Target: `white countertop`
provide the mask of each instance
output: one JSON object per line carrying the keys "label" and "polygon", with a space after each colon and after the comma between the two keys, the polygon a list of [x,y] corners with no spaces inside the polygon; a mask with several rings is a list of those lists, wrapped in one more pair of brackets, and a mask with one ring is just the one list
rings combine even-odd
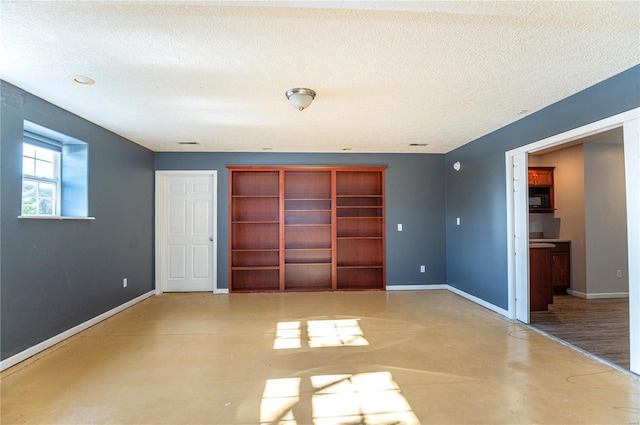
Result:
{"label": "white countertop", "polygon": [[538,239],[529,239],[529,243],[552,243],[571,242],[571,240],[565,239],[555,239],[542,238]]}
{"label": "white countertop", "polygon": [[529,244],[529,248],[554,248],[556,244],[552,243],[530,242]]}

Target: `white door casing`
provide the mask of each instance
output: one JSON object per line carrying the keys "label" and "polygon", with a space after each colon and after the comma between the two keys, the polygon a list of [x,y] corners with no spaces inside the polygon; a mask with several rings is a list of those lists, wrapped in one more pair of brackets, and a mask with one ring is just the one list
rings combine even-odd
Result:
{"label": "white door casing", "polygon": [[[516,178],[527,181],[527,169],[520,167],[516,169],[513,165],[516,156],[556,146],[615,128],[623,127],[628,225],[629,285],[630,339],[630,370],[640,375],[640,224],[637,217],[637,209],[640,202],[640,107],[616,115],[506,152],[507,208],[507,233],[509,237],[508,273],[509,303],[508,316],[528,323],[529,296],[528,291],[528,256],[524,257],[526,261],[526,269],[521,258],[516,257],[514,248],[516,231],[516,214],[526,218],[528,214],[527,208],[522,212],[515,200],[516,192],[508,189],[513,187]],[[518,310],[524,306],[520,296],[526,297],[527,320],[521,320],[525,313]],[[527,274],[527,284],[525,289],[524,279],[517,279],[523,273]]]}
{"label": "white door casing", "polygon": [[530,318],[529,297],[529,249],[528,245],[529,241],[528,235],[529,231],[528,222],[528,159],[526,153],[520,153],[512,157],[513,180],[513,206],[514,216],[513,249],[516,264],[515,271],[515,318],[525,323],[529,323]]}
{"label": "white door casing", "polygon": [[156,172],[156,293],[169,292],[187,292],[200,291],[215,292],[217,239],[215,214],[216,210],[216,193],[217,171],[185,172],[170,172]]}
{"label": "white door casing", "polygon": [[623,129],[625,165],[625,175],[627,195],[627,221],[629,296],[630,338],[630,370],[640,375],[640,222],[638,218],[638,207],[640,207],[640,117],[624,122]]}

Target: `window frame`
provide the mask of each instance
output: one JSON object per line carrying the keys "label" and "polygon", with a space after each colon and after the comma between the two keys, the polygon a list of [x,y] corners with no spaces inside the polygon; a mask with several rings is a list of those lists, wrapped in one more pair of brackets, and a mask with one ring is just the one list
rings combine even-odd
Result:
{"label": "window frame", "polygon": [[[89,216],[88,169],[89,164],[88,143],[74,138],[38,124],[24,120],[22,146],[20,161],[21,194],[19,219],[87,220],[94,220],[96,217]],[[55,183],[54,214],[22,214],[24,184],[25,180],[39,183]],[[25,144],[54,151],[54,179],[24,173],[25,149]],[[25,157],[37,162],[37,154],[35,158]],[[34,162],[34,172],[38,172],[35,168],[36,162]]]}
{"label": "window frame", "polygon": [[[51,217],[60,216],[61,208],[62,189],[61,180],[61,165],[62,147],[61,143],[51,140],[47,140],[32,133],[25,131],[22,146],[22,162],[23,166],[22,175],[22,189],[21,214],[24,216],[44,216]],[[25,181],[32,182],[38,186],[42,183],[53,184],[54,188],[52,207],[52,213],[50,214],[39,212],[40,197],[39,194],[39,186],[36,192],[36,213],[32,214],[24,214],[24,199]],[[26,157],[33,161],[34,171],[37,170],[37,165],[38,161],[46,162],[38,158],[36,153],[33,157],[26,156],[25,151],[25,145],[29,145],[37,149],[45,149],[53,153],[53,178],[29,174],[24,171],[24,162]]]}

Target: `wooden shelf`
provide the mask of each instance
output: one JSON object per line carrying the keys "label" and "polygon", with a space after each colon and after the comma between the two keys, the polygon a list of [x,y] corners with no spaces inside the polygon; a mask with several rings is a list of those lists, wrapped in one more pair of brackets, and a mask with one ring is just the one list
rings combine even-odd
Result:
{"label": "wooden shelf", "polygon": [[270,198],[275,199],[279,199],[279,196],[275,195],[231,195],[232,199],[254,198],[263,199],[268,199]]}
{"label": "wooden shelf", "polygon": [[384,167],[287,167],[229,166],[229,234],[230,292],[272,291],[379,290],[385,288]]}
{"label": "wooden shelf", "polygon": [[274,291],[279,290],[279,272],[278,268],[270,269],[248,269],[236,270],[232,268],[230,271],[231,275],[230,288],[231,291]]}
{"label": "wooden shelf", "polygon": [[254,170],[256,171],[247,170],[237,173],[231,172],[232,175],[230,192],[232,196],[273,196],[280,197],[279,188],[279,171],[275,170],[265,171]]}
{"label": "wooden shelf", "polygon": [[301,225],[314,226],[312,225],[320,226],[324,225],[331,226],[331,212],[316,212],[318,211],[302,212],[297,211],[294,213],[287,211],[285,217],[285,225]]}
{"label": "wooden shelf", "polygon": [[286,200],[291,199],[331,199],[331,171],[317,171],[313,170],[293,171],[286,170],[284,181],[284,197]]}
{"label": "wooden shelf", "polygon": [[384,289],[384,267],[379,267],[377,268],[338,268],[337,274],[338,286],[342,289],[346,290],[379,289]]}
{"label": "wooden shelf", "polygon": [[338,268],[339,269],[382,269],[382,266],[380,265],[365,265],[353,266],[349,266],[339,265]]}
{"label": "wooden shelf", "polygon": [[234,249],[232,252],[231,268],[250,267],[258,268],[263,267],[278,267],[280,262],[280,250],[242,250]]}
{"label": "wooden shelf", "polygon": [[266,266],[262,267],[258,266],[249,266],[245,267],[232,267],[233,270],[278,270],[280,266]]}
{"label": "wooden shelf", "polygon": [[281,207],[280,202],[280,172],[276,170],[246,170],[242,172],[230,171],[229,188],[230,197],[229,206],[230,227],[229,232],[229,273],[230,291],[275,291],[280,289],[280,265],[281,261],[280,248]]}
{"label": "wooden shelf", "polygon": [[285,249],[284,259],[285,257],[285,264],[332,264],[332,248],[321,248],[319,249],[305,248],[303,249]]}
{"label": "wooden shelf", "polygon": [[331,263],[327,264],[287,264],[285,267],[285,289],[291,290],[304,289],[332,289]]}
{"label": "wooden shelf", "polygon": [[275,252],[277,253],[281,251],[278,249],[259,249],[261,248],[255,249],[250,248],[248,249],[235,249],[232,251],[237,252]]}
{"label": "wooden shelf", "polygon": [[254,220],[250,221],[234,220],[233,223],[236,224],[279,224],[279,221],[264,221]]}
{"label": "wooden shelf", "polygon": [[376,171],[355,171],[337,171],[336,192],[336,196],[354,196],[373,195],[382,196],[383,192],[383,174]]}
{"label": "wooden shelf", "polygon": [[376,171],[364,172],[337,171],[336,176],[336,256],[337,289],[346,290],[385,289],[384,218],[384,174]]}

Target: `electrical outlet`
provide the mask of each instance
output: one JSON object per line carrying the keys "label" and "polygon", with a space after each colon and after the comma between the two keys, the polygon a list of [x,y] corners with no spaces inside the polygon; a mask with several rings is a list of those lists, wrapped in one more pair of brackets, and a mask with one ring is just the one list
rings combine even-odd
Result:
{"label": "electrical outlet", "polygon": [[126,288],[128,285],[128,278],[123,278],[123,283],[122,281],[123,287],[124,288]]}
{"label": "electrical outlet", "polygon": [[459,226],[460,224],[460,219],[458,216],[456,219],[456,225]]}
{"label": "electrical outlet", "polygon": [[426,271],[426,267],[425,265],[421,265],[420,268],[420,273],[425,273]]}
{"label": "electrical outlet", "polygon": [[402,224],[398,224],[397,226],[397,230],[400,231],[404,230],[403,229],[403,225]]}
{"label": "electrical outlet", "polygon": [[621,270],[617,270],[617,274],[616,272],[617,278],[621,278],[622,276],[622,272]]}

